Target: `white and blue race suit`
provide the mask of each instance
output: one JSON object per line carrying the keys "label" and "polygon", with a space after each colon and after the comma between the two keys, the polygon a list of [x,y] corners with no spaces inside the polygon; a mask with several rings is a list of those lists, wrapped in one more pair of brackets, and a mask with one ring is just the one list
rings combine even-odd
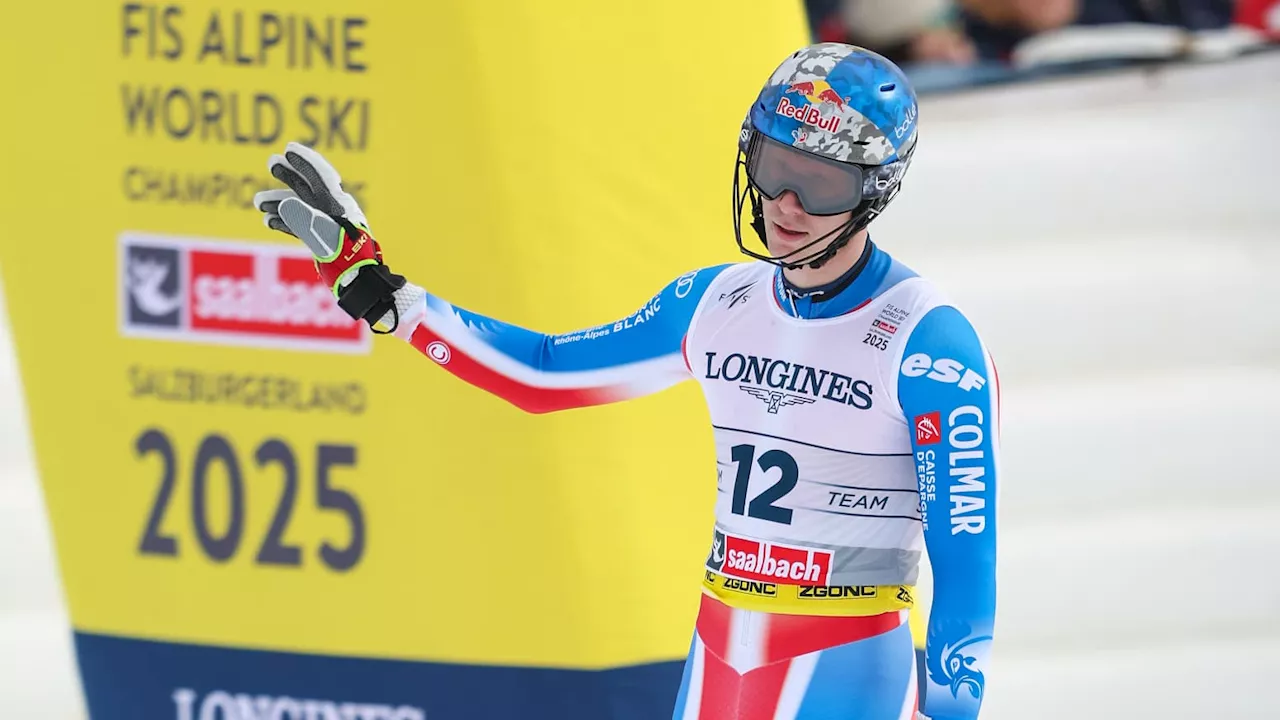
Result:
{"label": "white and blue race suit", "polygon": [[[692,378],[702,386],[714,428],[718,473],[715,524],[707,556],[702,602],[673,716],[677,720],[781,719],[792,720],[909,720],[918,711],[937,720],[976,719],[984,694],[995,612],[999,401],[995,366],[970,321],[935,287],[870,242],[860,272],[843,289],[819,298],[791,293],[776,266],[758,261],[698,269],[674,280],[629,317],[608,324],[557,336],[533,332],[459,308],[412,285],[395,334],[455,375],[530,412],[547,412],[631,399]],[[923,553],[927,551],[935,582],[927,632],[925,679],[918,677],[907,618]],[[924,708],[917,708],[918,682],[927,682]]]}

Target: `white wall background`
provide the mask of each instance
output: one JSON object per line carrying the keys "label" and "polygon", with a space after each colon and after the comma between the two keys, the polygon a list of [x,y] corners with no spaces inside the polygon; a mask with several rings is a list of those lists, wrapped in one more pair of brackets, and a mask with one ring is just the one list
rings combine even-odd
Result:
{"label": "white wall background", "polygon": [[[1264,684],[1280,674],[1280,473],[1272,458],[1280,437],[1280,57],[1180,69],[1151,77],[1130,73],[927,100],[922,112],[923,140],[904,193],[877,226],[876,242],[950,290],[979,326],[999,364],[1004,410],[999,621],[984,720],[1278,718],[1280,708]],[[84,716],[47,519],[29,448],[20,387],[7,329],[0,322],[0,706],[17,718],[75,720]]]}
{"label": "white wall background", "polygon": [[37,720],[77,720],[86,717],[78,683],[70,626],[56,565],[52,534],[35,470],[19,376],[7,324],[6,296],[0,291],[0,714]]}

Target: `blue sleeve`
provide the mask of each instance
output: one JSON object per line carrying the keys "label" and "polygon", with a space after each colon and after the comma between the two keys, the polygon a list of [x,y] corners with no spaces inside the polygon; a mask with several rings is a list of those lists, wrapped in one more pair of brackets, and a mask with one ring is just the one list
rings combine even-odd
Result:
{"label": "blue sleeve", "polygon": [[943,305],[928,311],[908,338],[898,378],[899,400],[910,427],[917,472],[925,543],[934,578],[934,596],[928,620],[924,714],[936,720],[970,720],[977,718],[984,692],[985,674],[992,643],[996,602],[996,517],[998,450],[998,383],[994,368],[974,328],[959,310]]}
{"label": "blue sleeve", "polygon": [[683,354],[684,338],[702,298],[716,276],[730,265],[722,265],[689,272],[672,281],[636,311],[616,321],[586,329],[554,335],[529,330],[458,307],[428,293],[425,298],[426,311],[409,342],[455,375],[530,412],[545,412],[614,402],[655,392],[689,377]]}

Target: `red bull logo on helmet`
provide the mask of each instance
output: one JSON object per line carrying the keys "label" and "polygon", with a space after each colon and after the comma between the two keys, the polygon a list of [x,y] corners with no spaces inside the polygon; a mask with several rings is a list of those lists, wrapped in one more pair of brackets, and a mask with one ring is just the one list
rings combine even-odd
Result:
{"label": "red bull logo on helmet", "polygon": [[[826,81],[816,80],[791,84],[781,98],[775,112],[782,115],[833,133],[837,132],[843,121],[842,115],[850,98],[843,98]],[[790,95],[797,95],[806,99],[807,103],[797,104],[792,102]],[[829,108],[839,109],[840,114],[824,112]]]}

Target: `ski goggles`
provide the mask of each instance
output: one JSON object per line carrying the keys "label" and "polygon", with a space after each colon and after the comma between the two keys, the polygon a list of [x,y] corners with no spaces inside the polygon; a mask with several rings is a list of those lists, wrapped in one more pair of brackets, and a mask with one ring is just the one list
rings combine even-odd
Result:
{"label": "ski goggles", "polygon": [[835,215],[853,210],[865,201],[882,197],[895,189],[909,161],[905,159],[878,166],[851,164],[823,157],[786,145],[758,132],[753,132],[746,153],[746,172],[751,185],[765,198],[773,201],[789,189],[796,194],[806,213],[819,216]]}

